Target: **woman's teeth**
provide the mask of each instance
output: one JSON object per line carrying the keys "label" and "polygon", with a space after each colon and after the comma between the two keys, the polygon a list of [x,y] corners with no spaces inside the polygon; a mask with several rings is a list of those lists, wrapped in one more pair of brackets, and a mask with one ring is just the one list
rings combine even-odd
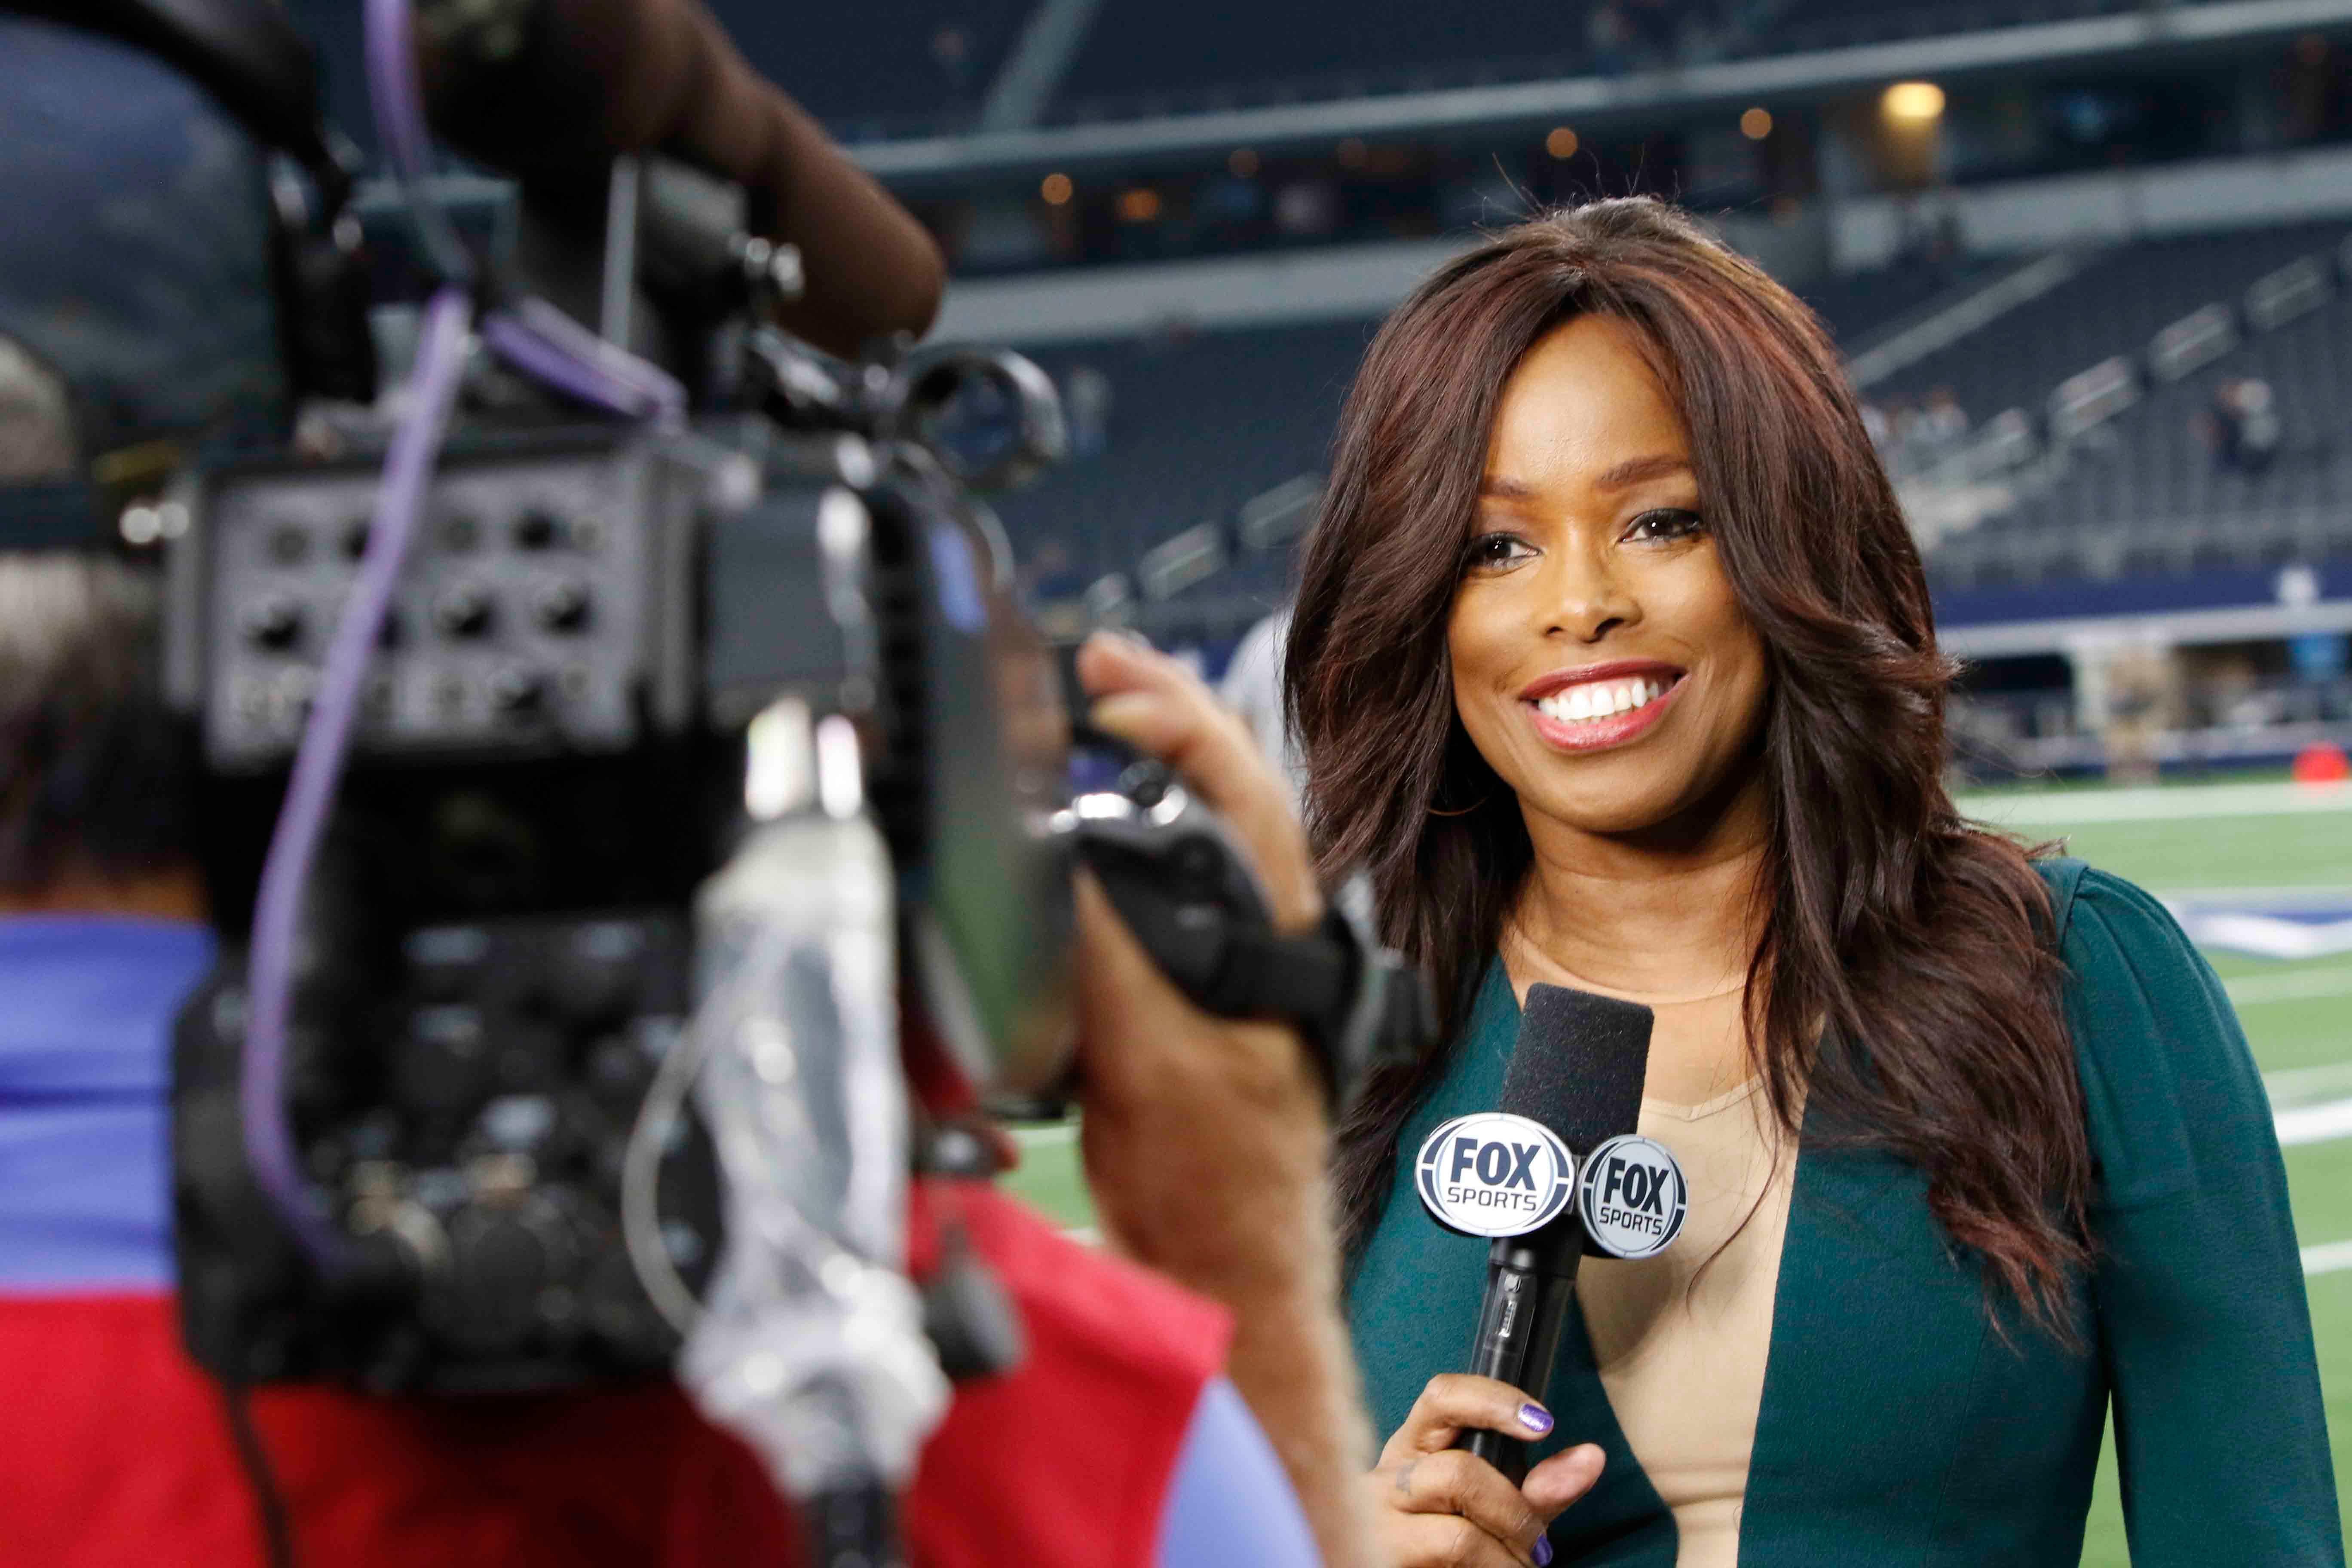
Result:
{"label": "woman's teeth", "polygon": [[1643,707],[1663,695],[1674,682],[1667,678],[1643,677],[1617,680],[1583,682],[1562,689],[1537,700],[1538,710],[1556,722],[1570,723],[1593,721]]}

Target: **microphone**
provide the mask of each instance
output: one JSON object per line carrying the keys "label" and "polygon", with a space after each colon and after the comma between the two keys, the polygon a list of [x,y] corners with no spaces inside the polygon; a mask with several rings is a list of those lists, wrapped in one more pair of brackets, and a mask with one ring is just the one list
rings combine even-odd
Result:
{"label": "microphone", "polygon": [[439,133],[464,152],[519,176],[535,196],[601,219],[610,162],[619,154],[660,153],[744,186],[751,234],[799,247],[804,292],[776,312],[784,329],[834,353],[852,358],[868,340],[902,331],[920,336],[935,316],[946,273],[940,249],[915,218],[828,139],[814,119],[748,65],[700,0],[546,0],[469,9],[445,1],[419,5],[418,50],[429,118]]}
{"label": "microphone", "polygon": [[[1431,1132],[1419,1152],[1416,1183],[1425,1207],[1449,1228],[1491,1237],[1486,1288],[1466,1370],[1512,1384],[1539,1401],[1549,1383],[1581,1256],[1650,1257],[1666,1248],[1680,1228],[1687,1200],[1681,1173],[1669,1151],[1636,1132],[1654,1018],[1646,1005],[1539,984],[1530,987],[1497,1110],[1455,1118]],[[1517,1485],[1529,1468],[1526,1442],[1491,1430],[1465,1432],[1454,1445],[1485,1458]]]}

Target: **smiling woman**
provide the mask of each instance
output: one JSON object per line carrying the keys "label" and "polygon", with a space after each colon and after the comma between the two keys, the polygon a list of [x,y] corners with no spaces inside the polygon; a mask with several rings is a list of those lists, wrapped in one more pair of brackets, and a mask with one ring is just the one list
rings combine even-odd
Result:
{"label": "smiling woman", "polygon": [[[1506,387],[1496,417],[1448,637],[1458,717],[1475,748],[1526,806],[1600,828],[1648,826],[1687,811],[1690,793],[1725,777],[1755,740],[1765,684],[1763,644],[1739,606],[1708,531],[1682,423],[1626,324],[1605,315],[1580,315],[1552,330],[1528,353]],[[1590,757],[1571,769],[1554,764],[1554,752]]]}
{"label": "smiling woman", "polygon": [[[2135,1545],[2153,1561],[2341,1563],[2327,1450],[2283,1174],[2261,1089],[2219,987],[2163,911],[2134,888],[1968,822],[1944,790],[1944,699],[1954,668],[1937,650],[1921,562],[1827,337],[1798,300],[1671,207],[1643,200],[1598,203],[1514,228],[1432,277],[1374,341],[1344,415],[1324,514],[1308,543],[1285,672],[1324,868],[1368,868],[1384,937],[1428,968],[1447,1006],[1446,1044],[1375,1074],[1339,1136],[1336,1191],[1354,1247],[1350,1310],[1376,1419],[1393,1433],[1369,1490],[1399,1563],[1823,1564],[2073,1560],[2111,1396]],[[1493,1108],[1528,986],[1539,982],[1634,999],[1656,1013],[1640,1130],[1675,1150],[1689,1174],[1689,1220],[1675,1253],[1586,1266],[1545,1409],[1458,1367],[1482,1289],[1484,1249],[1424,1220],[1394,1157],[1444,1121]],[[1546,1439],[1521,1488],[1451,1444],[1476,1426]],[[2227,1247],[2239,1267],[2222,1289],[2208,1259]]]}

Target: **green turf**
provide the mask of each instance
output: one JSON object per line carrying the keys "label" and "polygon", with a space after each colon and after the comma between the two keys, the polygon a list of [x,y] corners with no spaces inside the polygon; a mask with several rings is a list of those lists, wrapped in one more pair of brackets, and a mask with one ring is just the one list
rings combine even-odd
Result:
{"label": "green turf", "polygon": [[[2352,811],[2266,816],[2184,817],[2180,820],[2036,824],[2019,832],[2036,838],[2065,837],[2068,851],[2160,893],[2217,888],[2304,887],[2352,888]],[[2352,955],[2289,963],[2213,953],[2214,968],[2241,996],[2240,1016],[2259,1066],[2269,1075],[2352,1062]],[[2309,1295],[2332,1431],[2336,1435],[2339,1491],[2352,1479],[2352,1268],[2311,1278]],[[2352,1138],[2287,1150],[2286,1159],[2300,1240],[2306,1246],[2352,1238]],[[1072,1138],[1043,1132],[1027,1138],[1022,1168],[1007,1183],[1015,1192],[1073,1226],[1092,1222]],[[2102,1466],[2082,1561],[2085,1568],[2126,1568],[2128,1561],[2111,1456]],[[2342,1089],[2318,1080],[2326,1099],[2352,1094],[2352,1068]]]}
{"label": "green turf", "polygon": [[[2199,818],[2178,823],[2137,822],[2088,824],[2063,833],[2067,852],[2158,890],[2187,890],[2203,888],[2352,886],[2352,814],[2329,813],[2265,816]],[[2022,836],[2058,837],[2045,829],[2025,829]]]}
{"label": "green turf", "polygon": [[999,1183],[1012,1194],[1070,1227],[1092,1226],[1093,1215],[1078,1161],[1074,1125],[1046,1126],[1029,1124],[1014,1128],[1014,1136],[1021,1148],[1021,1163]]}

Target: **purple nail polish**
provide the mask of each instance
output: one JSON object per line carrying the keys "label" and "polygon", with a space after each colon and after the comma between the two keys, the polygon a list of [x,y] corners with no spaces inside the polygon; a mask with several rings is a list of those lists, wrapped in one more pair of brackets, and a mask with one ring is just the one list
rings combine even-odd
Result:
{"label": "purple nail polish", "polygon": [[1539,1436],[1549,1433],[1554,1424],[1553,1417],[1541,1406],[1531,1403],[1522,1405],[1518,1412],[1518,1419],[1523,1426]]}
{"label": "purple nail polish", "polygon": [[1553,1550],[1547,1534],[1538,1537],[1532,1549],[1531,1556],[1537,1568],[1548,1568],[1553,1558]]}

